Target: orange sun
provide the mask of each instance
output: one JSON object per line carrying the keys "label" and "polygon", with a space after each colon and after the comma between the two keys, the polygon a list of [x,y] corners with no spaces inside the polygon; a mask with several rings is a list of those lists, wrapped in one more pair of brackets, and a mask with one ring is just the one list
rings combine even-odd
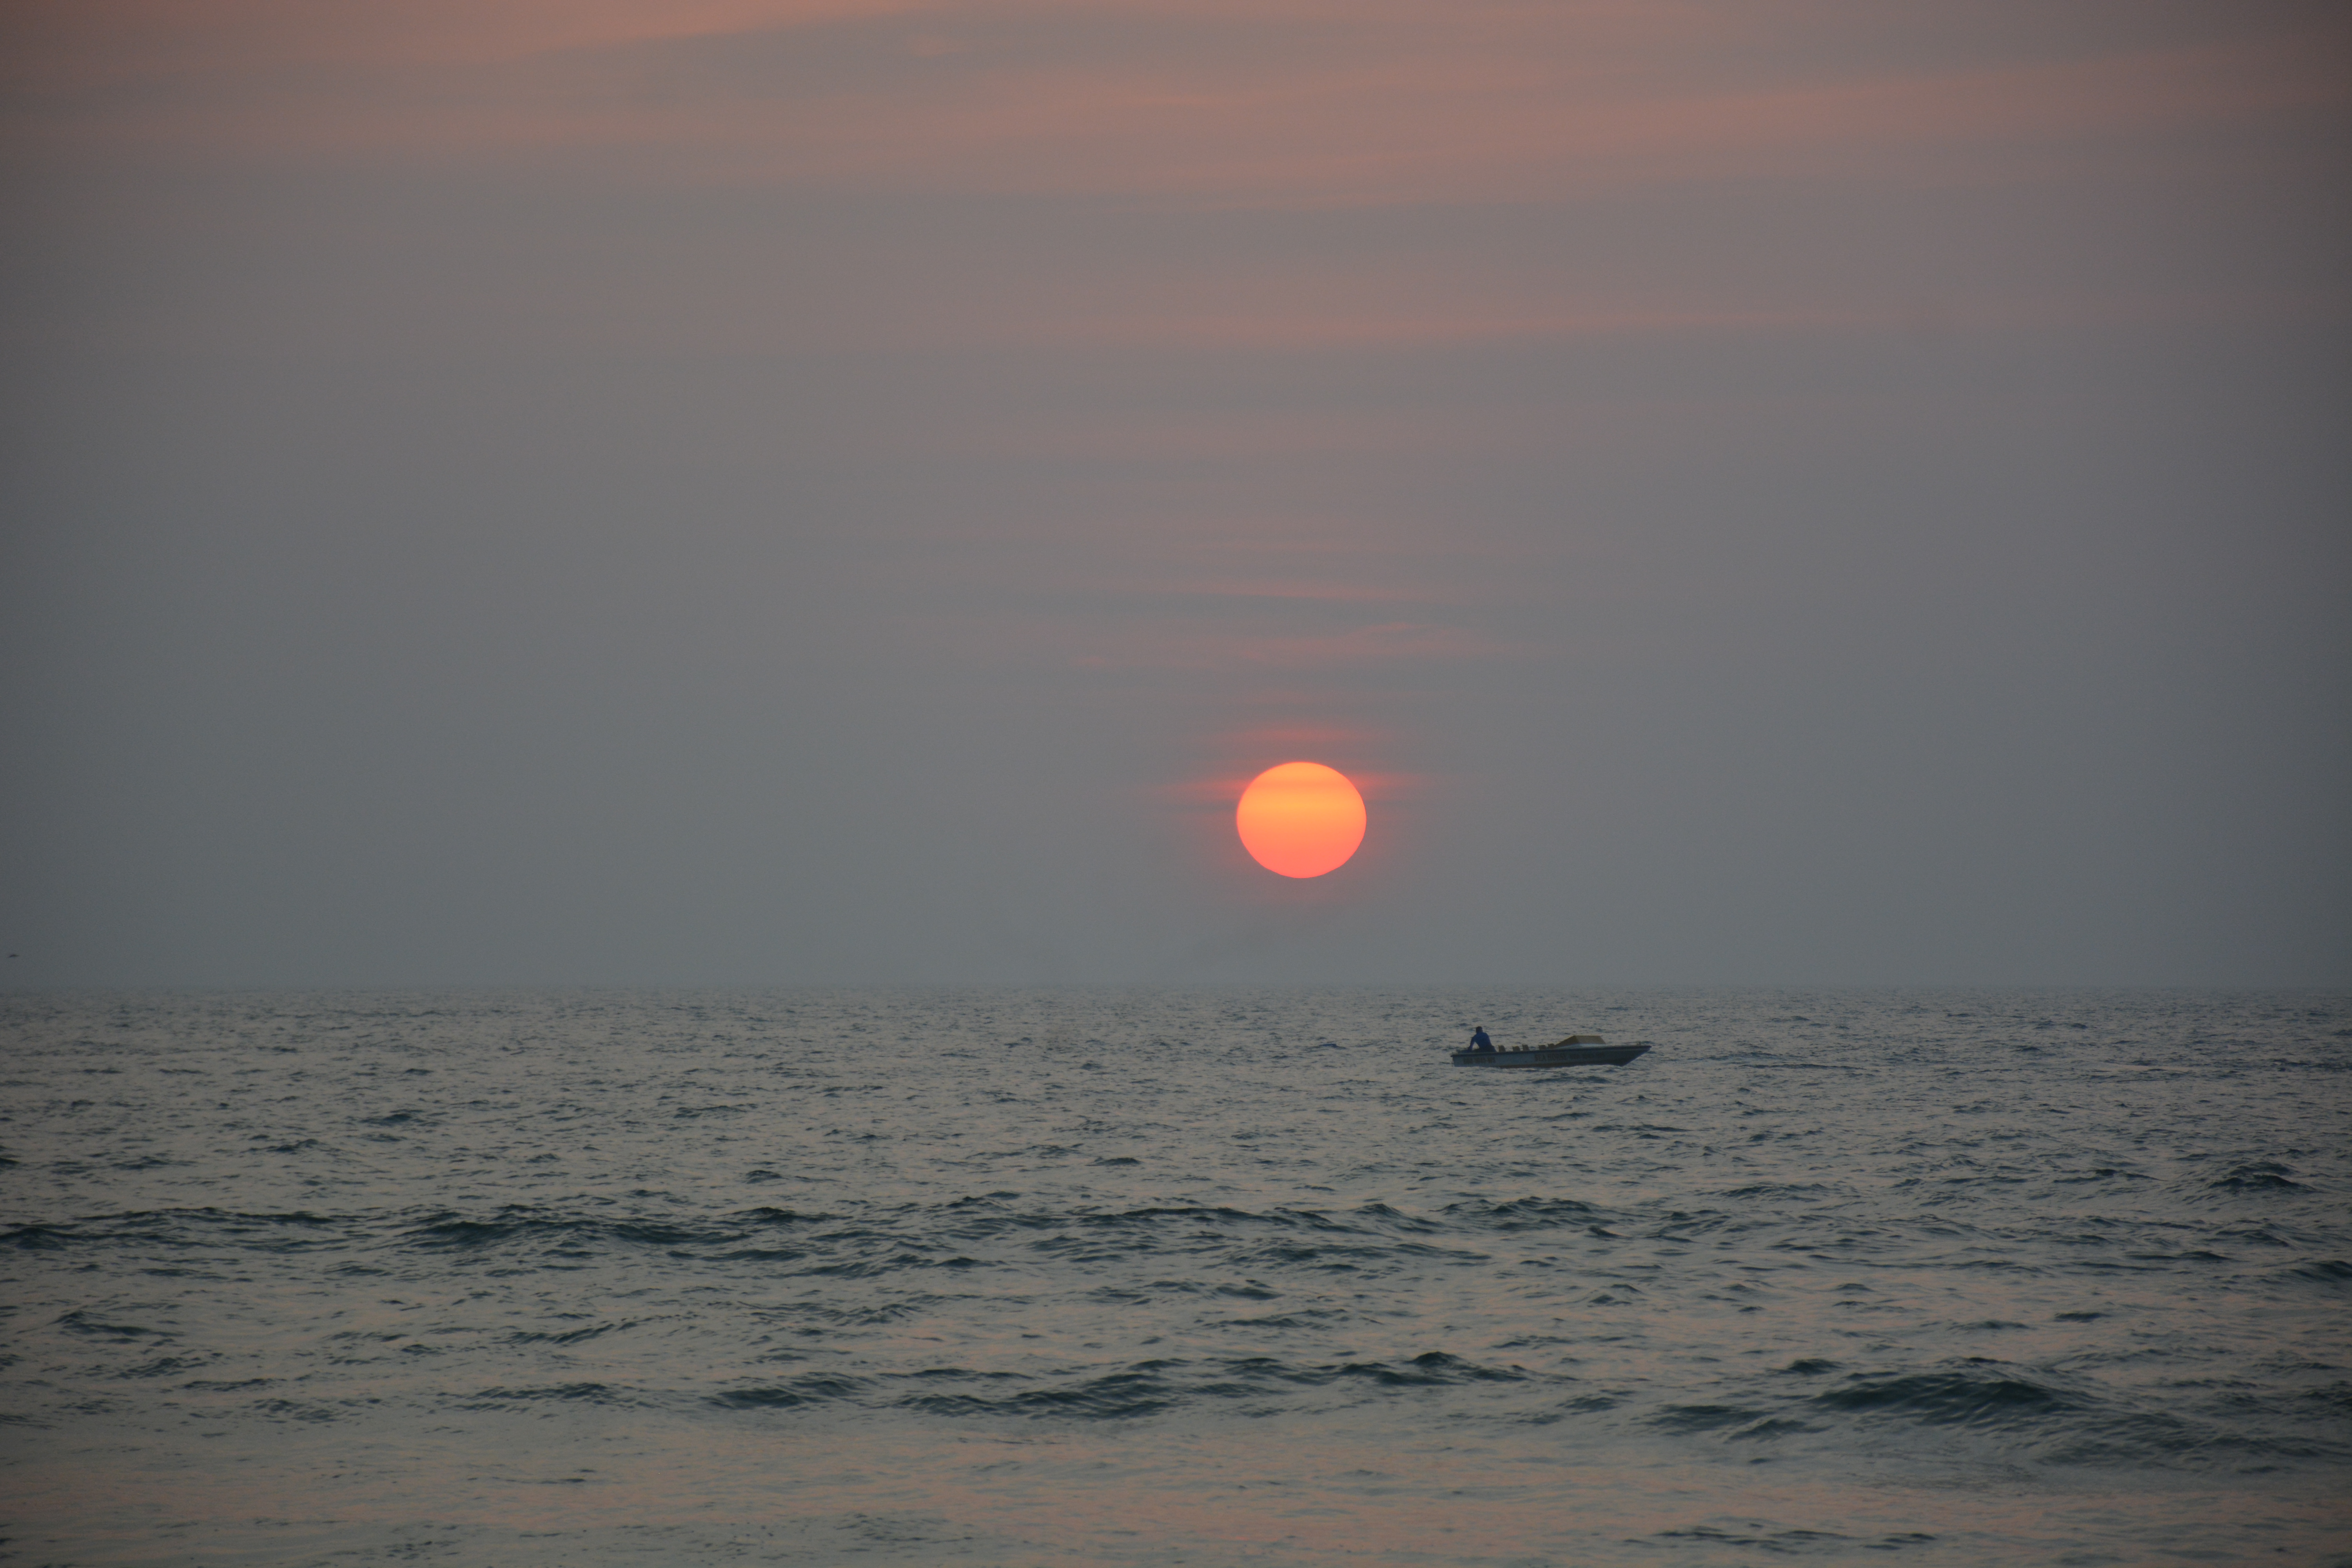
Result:
{"label": "orange sun", "polygon": [[1345,775],[1321,763],[1292,761],[1264,771],[1244,790],[1236,811],[1236,826],[1244,847],[1262,866],[1287,878],[1307,879],[1327,874],[1349,859],[1364,838],[1367,813],[1361,795]]}

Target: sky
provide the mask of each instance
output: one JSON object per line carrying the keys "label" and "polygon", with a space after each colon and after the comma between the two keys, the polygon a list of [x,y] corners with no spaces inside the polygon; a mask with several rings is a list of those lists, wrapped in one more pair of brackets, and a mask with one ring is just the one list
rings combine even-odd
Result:
{"label": "sky", "polygon": [[[1825,0],[20,0],[0,16],[0,935],[5,986],[1059,983],[2346,985],[2352,965],[2352,12],[2333,5]],[[1276,878],[1241,848],[1233,807],[1253,774],[1292,759],[1340,768],[1368,801],[1363,848],[1326,878]]]}

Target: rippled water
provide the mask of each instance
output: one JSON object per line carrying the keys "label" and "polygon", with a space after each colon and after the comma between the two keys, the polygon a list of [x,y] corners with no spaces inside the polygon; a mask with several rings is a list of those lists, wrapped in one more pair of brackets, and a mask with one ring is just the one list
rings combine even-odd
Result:
{"label": "rippled water", "polygon": [[[1781,1558],[1934,1563],[2350,1562],[2352,1161],[2346,1136],[2352,998],[2159,994],[860,991],[4,999],[6,1553],[23,1563],[1712,1563]],[[1452,1068],[1444,1053],[1480,1019],[1507,1045],[1591,1029],[1656,1047],[1628,1068],[1516,1072]]]}

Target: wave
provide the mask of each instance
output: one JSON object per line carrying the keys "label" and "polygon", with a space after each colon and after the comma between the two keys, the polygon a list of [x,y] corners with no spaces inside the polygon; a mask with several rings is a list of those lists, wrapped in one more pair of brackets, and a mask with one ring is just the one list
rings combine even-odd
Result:
{"label": "wave", "polygon": [[72,1227],[32,1223],[0,1229],[0,1244],[23,1250],[51,1250],[65,1248],[76,1237]]}
{"label": "wave", "polygon": [[1528,1381],[1538,1375],[1520,1367],[1486,1365],[1443,1352],[1432,1352],[1401,1362],[1298,1363],[1264,1355],[1195,1362],[1160,1358],[1066,1380],[1047,1382],[1017,1373],[939,1368],[868,1378],[821,1373],[710,1394],[707,1403],[730,1410],[790,1408],[832,1403],[908,1410],[931,1415],[1122,1420],[1157,1415],[1194,1405],[1276,1399],[1301,1390],[1355,1388],[1373,1394]]}
{"label": "wave", "polygon": [[785,1408],[856,1399],[869,1384],[867,1380],[836,1374],[814,1374],[790,1383],[725,1391],[709,1398],[711,1404],[729,1409],[757,1409]]}
{"label": "wave", "polygon": [[219,1228],[239,1235],[265,1229],[301,1228],[311,1229],[354,1226],[367,1223],[355,1216],[324,1215],[303,1211],[253,1213],[206,1207],[129,1211],[75,1220],[28,1224],[0,1234],[0,1238],[28,1247],[65,1246],[81,1242],[117,1243],[128,1240],[186,1243],[211,1239],[204,1233]]}
{"label": "wave", "polygon": [[1811,1553],[1825,1548],[1842,1548],[1859,1544],[1864,1550],[1892,1552],[1934,1543],[1938,1538],[1932,1534],[1912,1531],[1893,1533],[1871,1542],[1836,1532],[1799,1529],[1758,1532],[1704,1526],[1693,1526],[1659,1532],[1650,1539],[1680,1546],[1686,1544],[1758,1550],[1776,1555]]}
{"label": "wave", "polygon": [[612,1333],[625,1331],[651,1320],[631,1320],[618,1322],[608,1321],[573,1330],[552,1332],[516,1330],[505,1336],[508,1342],[516,1344],[537,1343],[564,1346],[581,1343]]}
{"label": "wave", "polygon": [[1153,1415],[1173,1408],[1182,1396],[1177,1386],[1160,1373],[1171,1363],[1148,1362],[1122,1371],[1057,1387],[1024,1390],[998,1399],[973,1394],[929,1394],[912,1395],[899,1402],[905,1407],[935,1415],[1003,1415],[1037,1417],[1124,1419]]}
{"label": "wave", "polygon": [[1813,1395],[1813,1403],[1827,1409],[1862,1415],[1897,1416],[1934,1426],[2000,1426],[2041,1419],[2073,1408],[2070,1397],[2060,1390],[2009,1373],[1972,1368],[1897,1375],[1854,1373],[1849,1384]]}
{"label": "wave", "polygon": [[2238,1193],[2252,1193],[2283,1191],[2304,1192],[2312,1190],[2306,1184],[2289,1179],[2296,1173],[2291,1167],[2269,1162],[2255,1162],[2236,1166],[2222,1177],[2208,1184],[2208,1190]]}
{"label": "wave", "polygon": [[53,1326],[79,1335],[120,1342],[172,1338],[171,1331],[131,1324],[107,1321],[88,1310],[77,1309],[67,1312],[53,1321]]}
{"label": "wave", "polygon": [[458,1409],[488,1410],[556,1403],[614,1407],[639,1406],[651,1403],[635,1393],[595,1382],[577,1382],[535,1387],[492,1386],[457,1402]]}
{"label": "wave", "polygon": [[310,1424],[324,1424],[338,1420],[338,1414],[332,1407],[314,1402],[271,1398],[255,1402],[247,1407],[252,1414],[272,1421],[294,1421]]}
{"label": "wave", "polygon": [[[2352,1384],[2306,1391],[2296,1399],[2255,1400],[2234,1389],[2209,1413],[2145,1407],[2139,1394],[2100,1394],[2074,1381],[1975,1359],[1931,1370],[1851,1373],[1843,1383],[1801,1397],[1662,1405],[1643,1418],[1643,1425],[1668,1435],[1730,1443],[1765,1441],[1829,1431],[1857,1423],[1864,1434],[1891,1426],[1947,1430],[1994,1440],[2019,1455],[2050,1464],[2174,1468],[2342,1459],[2347,1448],[2338,1438],[2316,1436],[2352,1407]],[[1777,1375],[1824,1376],[1837,1370],[1833,1363],[1808,1358],[1790,1364]],[[1770,1393],[1759,1384],[1750,1394]]]}
{"label": "wave", "polygon": [[1594,1205],[1573,1199],[1531,1196],[1501,1203],[1483,1199],[1446,1205],[1443,1211],[1456,1225],[1509,1233],[1540,1229],[1585,1226],[1604,1212]]}
{"label": "wave", "polygon": [[735,1211],[718,1223],[693,1223],[638,1217],[586,1217],[531,1207],[508,1206],[488,1218],[474,1218],[448,1211],[436,1212],[405,1227],[400,1234],[407,1245],[420,1249],[466,1251],[494,1247],[515,1242],[541,1242],[572,1247],[596,1243],[670,1249],[733,1247],[769,1228],[815,1223],[821,1218],[768,1206]]}

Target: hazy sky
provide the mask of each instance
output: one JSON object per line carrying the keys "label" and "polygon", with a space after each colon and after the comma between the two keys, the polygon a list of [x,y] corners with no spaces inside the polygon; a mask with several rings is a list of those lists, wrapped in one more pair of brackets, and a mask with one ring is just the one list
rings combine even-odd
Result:
{"label": "hazy sky", "polygon": [[[2352,12],[2338,5],[1201,0],[926,4],[735,0],[17,0],[0,19],[0,940],[6,984],[1066,980],[2352,984]],[[1295,757],[1348,771],[1370,802],[1364,850],[1328,879],[1291,883],[1247,860],[1231,811],[1248,776]]]}

